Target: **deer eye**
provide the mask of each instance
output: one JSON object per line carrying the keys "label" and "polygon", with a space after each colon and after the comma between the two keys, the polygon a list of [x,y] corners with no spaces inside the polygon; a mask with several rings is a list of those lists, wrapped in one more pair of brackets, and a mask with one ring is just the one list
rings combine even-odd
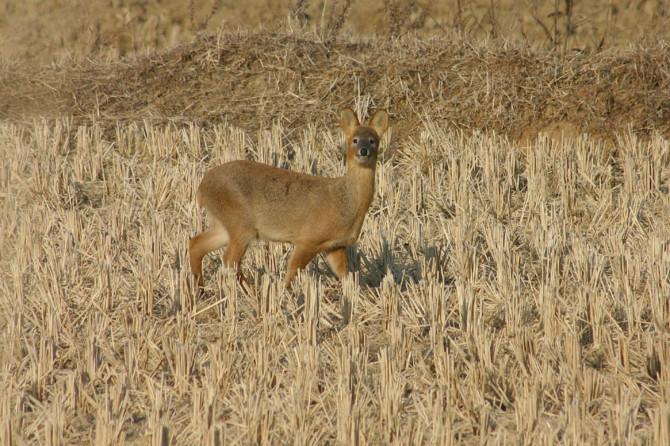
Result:
{"label": "deer eye", "polygon": [[355,138],[352,140],[353,144],[357,144],[358,142],[358,138]]}
{"label": "deer eye", "polygon": [[369,142],[372,146],[373,145],[375,144],[375,140],[372,138],[370,138]]}

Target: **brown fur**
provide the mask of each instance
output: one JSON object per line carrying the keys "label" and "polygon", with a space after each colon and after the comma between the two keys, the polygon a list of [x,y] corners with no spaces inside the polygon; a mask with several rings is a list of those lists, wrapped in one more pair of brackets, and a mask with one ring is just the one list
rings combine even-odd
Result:
{"label": "brown fur", "polygon": [[286,288],[299,269],[303,269],[319,252],[326,252],[329,264],[341,279],[347,272],[347,260],[345,247],[354,244],[359,236],[364,219],[374,194],[376,164],[380,137],[388,128],[388,114],[382,110],[377,111],[366,126],[361,125],[352,109],[344,109],[341,114],[341,126],[347,137],[347,172],[340,178],[327,178],[300,173],[246,160],[229,162],[213,168],[207,172],[197,191],[198,202],[205,207],[211,217],[212,225],[209,230],[192,238],[189,244],[190,263],[192,272],[202,287],[202,258],[209,252],[227,246],[224,256],[224,265],[231,267],[236,266],[240,283],[247,284],[240,265],[248,244],[255,239],[289,242],[296,246],[290,259],[285,280]]}

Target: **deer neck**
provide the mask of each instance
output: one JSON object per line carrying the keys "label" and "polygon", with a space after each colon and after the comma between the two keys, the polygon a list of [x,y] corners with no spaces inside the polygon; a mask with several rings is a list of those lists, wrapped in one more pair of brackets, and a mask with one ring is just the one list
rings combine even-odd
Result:
{"label": "deer neck", "polygon": [[375,169],[373,168],[359,166],[350,164],[346,173],[342,178],[343,184],[347,191],[347,197],[350,204],[358,212],[366,212],[373,198],[375,187]]}

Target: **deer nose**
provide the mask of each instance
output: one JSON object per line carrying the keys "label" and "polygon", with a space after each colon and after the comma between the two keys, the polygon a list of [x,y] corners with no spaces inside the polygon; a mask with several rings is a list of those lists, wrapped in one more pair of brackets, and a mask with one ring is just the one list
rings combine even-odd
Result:
{"label": "deer nose", "polygon": [[370,150],[367,148],[364,147],[359,149],[359,156],[366,157],[368,157],[370,154]]}

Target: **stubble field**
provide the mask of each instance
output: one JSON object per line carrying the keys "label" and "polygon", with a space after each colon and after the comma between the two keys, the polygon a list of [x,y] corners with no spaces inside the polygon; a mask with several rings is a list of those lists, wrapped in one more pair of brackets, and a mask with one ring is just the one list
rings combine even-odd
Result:
{"label": "stubble field", "polygon": [[[55,62],[32,40],[32,53],[18,44],[3,54],[0,84],[0,415],[0,444],[666,444],[670,443],[670,154],[670,58],[661,20],[645,22],[645,8],[664,8],[664,2],[645,2],[637,14],[661,39],[627,48],[613,38],[599,49],[599,41],[575,32],[565,46],[542,40],[483,39],[504,19],[505,2],[481,2],[500,7],[471,29],[439,14],[443,5],[406,9],[416,19],[427,9],[435,19],[404,33],[379,1],[375,30],[358,29],[355,1],[341,29],[337,28],[338,10],[324,13],[323,21],[301,23],[300,16],[264,29],[213,29],[211,7],[194,8],[204,26],[186,22],[152,28],[154,49],[135,25],[150,21],[153,2],[133,3],[145,7],[123,30],[148,47],[120,49],[63,37],[50,50]],[[311,263],[286,293],[281,284],[291,246],[260,242],[251,246],[242,265],[253,287],[253,297],[244,294],[217,252],[205,258],[206,291],[200,299],[192,296],[186,249],[188,239],[207,225],[194,196],[205,170],[225,161],[246,158],[317,175],[336,176],[345,171],[338,111],[348,105],[367,118],[377,108],[388,108],[392,119],[377,170],[377,191],[356,247],[348,252],[354,274],[340,283],[321,257]],[[612,14],[592,23],[599,34],[618,29]],[[286,18],[291,7],[268,2],[276,7],[275,17]],[[474,18],[483,5],[466,1]],[[551,28],[548,15],[535,16]],[[45,30],[49,20],[33,17]]]}

